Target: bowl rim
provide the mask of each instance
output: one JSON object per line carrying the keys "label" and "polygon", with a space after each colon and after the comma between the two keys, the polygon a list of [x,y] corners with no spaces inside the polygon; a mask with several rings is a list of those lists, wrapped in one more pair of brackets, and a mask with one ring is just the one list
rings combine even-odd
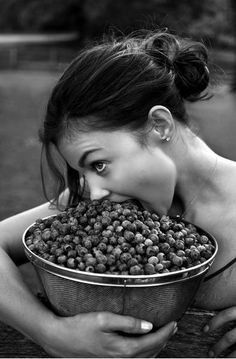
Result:
{"label": "bowl rim", "polygon": [[[115,275],[103,273],[88,272],[61,266],[61,265],[51,262],[39,256],[29,249],[29,248],[26,244],[26,234],[31,227],[36,224],[36,221],[29,225],[24,231],[22,237],[22,241],[25,253],[30,262],[34,265],[54,275],[75,281],[83,282],[100,285],[133,286],[140,286],[166,284],[172,281],[187,279],[191,278],[197,274],[206,273],[212,264],[218,251],[218,244],[214,236],[205,230],[191,222],[188,221],[181,217],[168,216],[169,218],[186,224],[190,224],[194,226],[200,234],[207,236],[213,244],[215,249],[211,257],[201,264],[181,270],[171,272],[148,275]],[[58,216],[58,214],[54,214],[42,218],[42,220]]]}

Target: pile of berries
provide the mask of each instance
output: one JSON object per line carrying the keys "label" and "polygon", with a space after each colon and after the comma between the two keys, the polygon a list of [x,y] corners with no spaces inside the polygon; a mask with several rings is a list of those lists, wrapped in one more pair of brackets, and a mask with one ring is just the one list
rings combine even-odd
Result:
{"label": "pile of berries", "polygon": [[68,209],[64,212],[46,219],[37,219],[27,232],[25,239],[25,243],[30,250],[42,258],[58,265],[81,271],[119,275],[147,275],[171,272],[185,269],[195,266],[204,262],[212,256],[215,250],[214,246],[206,235],[199,233],[194,225],[185,223],[183,221],[165,216],[160,217],[155,213],[151,213],[130,201],[119,203],[112,202],[108,200],[98,201],[82,200],[77,207]]}

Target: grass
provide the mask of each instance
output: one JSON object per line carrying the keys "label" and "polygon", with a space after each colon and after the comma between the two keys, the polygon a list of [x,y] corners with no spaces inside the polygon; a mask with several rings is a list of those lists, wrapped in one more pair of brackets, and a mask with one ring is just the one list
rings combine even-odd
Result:
{"label": "grass", "polygon": [[54,73],[21,71],[15,72],[0,72],[0,97],[1,101],[0,118],[0,134],[1,138],[0,145],[1,160],[0,167],[1,176],[0,181],[1,194],[0,215],[0,219],[6,218],[7,216],[15,214],[20,211],[30,208],[43,202],[44,198],[42,191],[39,167],[40,153],[40,145],[38,139],[38,129],[43,117],[48,96],[58,74]]}
{"label": "grass", "polygon": [[[1,174],[0,183],[1,192],[0,219],[2,219],[19,212],[40,204],[45,201],[42,190],[39,167],[40,151],[40,145],[38,141],[38,129],[43,118],[47,99],[52,88],[59,74],[54,72],[26,71],[0,71],[0,97],[1,101],[0,116],[0,133],[1,137],[0,146],[1,155],[0,170]],[[199,129],[199,133],[214,150],[220,154],[232,159],[236,160],[236,143],[235,139],[236,127],[236,122],[235,117],[236,109],[235,94],[231,94],[227,91],[227,87],[220,87],[210,101],[197,103],[189,106],[188,110],[192,117],[194,123]]]}

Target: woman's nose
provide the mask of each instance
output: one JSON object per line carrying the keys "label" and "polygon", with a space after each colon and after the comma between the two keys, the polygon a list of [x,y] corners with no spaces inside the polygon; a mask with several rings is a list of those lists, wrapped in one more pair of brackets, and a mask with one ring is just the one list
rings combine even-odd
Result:
{"label": "woman's nose", "polygon": [[90,199],[93,200],[98,200],[103,199],[103,198],[108,196],[111,193],[107,190],[98,188],[91,188],[90,186]]}
{"label": "woman's nose", "polygon": [[93,200],[99,200],[110,195],[110,191],[107,190],[103,188],[103,186],[98,179],[93,176],[89,175],[91,176],[86,176],[86,180],[85,180],[89,188],[90,195],[90,199]]}
{"label": "woman's nose", "polygon": [[83,176],[80,180],[80,185],[85,188],[84,189],[87,193],[91,200],[99,200],[110,195],[110,191],[106,190],[101,187],[103,187],[102,184],[97,181],[97,179],[90,175],[85,176],[87,177]]}

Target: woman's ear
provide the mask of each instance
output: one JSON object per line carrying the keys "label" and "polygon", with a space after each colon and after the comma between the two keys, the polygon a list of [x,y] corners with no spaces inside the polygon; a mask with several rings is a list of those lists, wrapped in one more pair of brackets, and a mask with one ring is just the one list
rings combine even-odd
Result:
{"label": "woman's ear", "polygon": [[165,107],[160,105],[154,105],[150,110],[148,114],[148,121],[152,128],[160,138],[163,141],[168,141],[173,137],[175,129],[175,122],[170,111]]}

